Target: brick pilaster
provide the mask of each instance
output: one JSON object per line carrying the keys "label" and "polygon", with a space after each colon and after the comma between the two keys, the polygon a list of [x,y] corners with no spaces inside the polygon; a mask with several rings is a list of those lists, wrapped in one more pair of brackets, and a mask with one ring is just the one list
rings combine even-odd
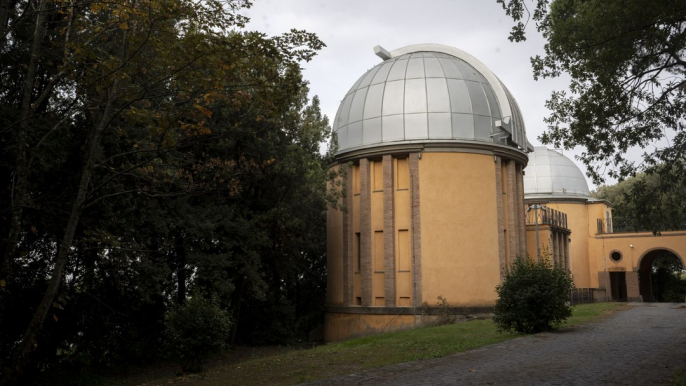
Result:
{"label": "brick pilaster", "polygon": [[518,238],[519,240],[518,231],[518,224],[516,220],[517,216],[517,205],[518,197],[515,190],[516,186],[515,177],[515,164],[512,160],[506,163],[505,171],[506,175],[506,192],[508,211],[507,227],[508,233],[508,240],[504,240],[509,244],[509,261],[514,261],[516,258],[519,251],[518,246]]}
{"label": "brick pilaster", "polygon": [[383,200],[384,226],[384,268],[385,272],[384,279],[384,290],[385,306],[396,306],[396,279],[395,240],[394,197],[394,183],[393,158],[390,154],[383,156],[383,180],[384,196]]}
{"label": "brick pilaster", "polygon": [[367,159],[361,159],[359,176],[360,190],[360,255],[361,297],[361,306],[373,306],[372,281],[372,240],[371,217],[371,181],[370,164]]}
{"label": "brick pilaster", "polygon": [[565,266],[567,270],[571,271],[571,261],[569,245],[569,235],[565,234],[564,237],[564,246],[565,262]]}
{"label": "brick pilaster", "polygon": [[559,264],[559,240],[558,233],[554,231],[551,231],[552,247],[553,261],[555,264]]}
{"label": "brick pilaster", "polygon": [[419,305],[423,302],[422,289],[421,239],[420,194],[419,167],[419,153],[411,153],[409,156],[409,167],[411,183],[411,215],[412,237],[412,266],[414,282],[414,303]]}
{"label": "brick pilaster", "polygon": [[519,253],[521,257],[525,257],[527,252],[526,243],[526,209],[524,203],[523,170],[524,169],[523,165],[517,165],[518,169],[517,177],[517,181],[518,201],[519,202],[518,209],[519,235],[519,247],[520,245]]}
{"label": "brick pilaster", "polygon": [[507,268],[507,263],[505,251],[506,250],[505,245],[506,242],[504,232],[504,212],[503,197],[502,174],[501,170],[502,164],[502,158],[495,156],[495,162],[496,194],[497,219],[498,225],[498,252],[500,272],[500,278],[501,284],[504,279]]}
{"label": "brick pilaster", "polygon": [[345,184],[344,188],[346,194],[344,200],[345,211],[343,215],[343,303],[346,305],[353,305],[353,289],[354,265],[353,261],[354,257],[354,249],[353,242],[354,238],[352,233],[353,215],[353,170],[345,165],[341,165],[341,169],[345,168]]}

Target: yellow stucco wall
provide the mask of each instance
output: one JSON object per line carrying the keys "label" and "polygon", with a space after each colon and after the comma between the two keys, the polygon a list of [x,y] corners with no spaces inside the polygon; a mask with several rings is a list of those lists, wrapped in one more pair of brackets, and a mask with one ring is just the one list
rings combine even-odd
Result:
{"label": "yellow stucco wall", "polygon": [[[639,261],[646,253],[656,249],[666,249],[678,255],[686,264],[686,231],[663,232],[661,236],[654,236],[651,232],[633,233],[608,233],[598,234],[597,220],[601,219],[606,223],[609,214],[612,219],[612,209],[604,202],[580,202],[561,201],[544,203],[547,207],[555,209],[567,214],[568,226],[571,231],[570,253],[571,257],[571,268],[574,278],[575,286],[579,288],[602,288],[605,284],[599,280],[599,274],[614,271],[634,272],[639,270]],[[533,226],[527,226],[527,233],[528,252],[531,256],[535,256],[535,234]],[[613,250],[622,253],[622,258],[618,263],[609,258]],[[541,240],[541,249],[547,242],[547,237],[539,231],[539,236]]]}
{"label": "yellow stucco wall", "polygon": [[440,294],[452,305],[467,306],[478,306],[493,305],[497,297],[494,287],[500,283],[495,171],[493,156],[467,153],[423,153],[419,165],[421,230],[423,300],[433,305]]}
{"label": "yellow stucco wall", "polygon": [[[590,280],[592,270],[590,270],[588,255],[589,237],[595,234],[595,225],[589,230],[590,217],[589,206],[594,207],[597,205],[588,205],[584,202],[547,202],[546,206],[567,214],[568,227],[571,231],[569,247],[570,257],[570,266],[574,281],[575,287],[580,288],[597,287]],[[593,224],[595,224],[595,219],[593,219]]]}
{"label": "yellow stucco wall", "polygon": [[[552,253],[551,238],[551,231],[549,225],[540,225],[540,223],[538,227],[539,237],[539,247],[541,252],[541,256],[544,257],[546,249]],[[537,255],[536,234],[535,225],[527,225],[527,251],[528,257],[535,261],[537,260]]]}
{"label": "yellow stucco wall", "polygon": [[[593,236],[590,240],[589,254],[597,272],[603,272],[607,267],[607,271],[633,271],[639,268],[640,259],[647,253],[656,249],[665,249],[674,253],[681,258],[683,264],[686,266],[686,231],[675,231],[671,232],[662,232],[661,236],[655,236],[651,232],[629,233],[617,233]],[[619,251],[622,255],[620,262],[615,262],[610,258],[610,254],[614,251]]]}

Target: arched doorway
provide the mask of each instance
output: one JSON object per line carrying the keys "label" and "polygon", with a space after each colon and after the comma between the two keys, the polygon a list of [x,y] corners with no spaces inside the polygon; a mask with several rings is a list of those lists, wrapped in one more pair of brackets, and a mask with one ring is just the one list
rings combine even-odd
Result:
{"label": "arched doorway", "polygon": [[686,291],[686,284],[683,279],[684,260],[673,251],[666,248],[656,248],[646,252],[640,259],[639,264],[639,288],[640,294],[645,302],[668,301],[684,301],[684,297],[681,293]]}

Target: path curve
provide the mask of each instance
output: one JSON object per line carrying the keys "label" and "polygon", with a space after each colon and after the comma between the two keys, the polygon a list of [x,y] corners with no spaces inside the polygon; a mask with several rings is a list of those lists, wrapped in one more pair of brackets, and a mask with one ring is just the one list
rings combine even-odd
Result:
{"label": "path curve", "polygon": [[572,385],[666,385],[673,371],[686,365],[686,308],[685,304],[655,303],[629,303],[634,307],[617,313],[612,317],[577,327],[519,338],[437,359],[411,362],[318,381],[310,385]]}

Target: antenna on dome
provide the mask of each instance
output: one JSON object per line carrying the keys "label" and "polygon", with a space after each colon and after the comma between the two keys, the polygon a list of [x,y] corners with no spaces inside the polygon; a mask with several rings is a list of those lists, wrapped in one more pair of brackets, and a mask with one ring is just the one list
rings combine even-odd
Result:
{"label": "antenna on dome", "polygon": [[374,47],[374,53],[383,60],[387,60],[391,58],[392,57],[389,51],[388,51],[379,45],[378,45]]}

